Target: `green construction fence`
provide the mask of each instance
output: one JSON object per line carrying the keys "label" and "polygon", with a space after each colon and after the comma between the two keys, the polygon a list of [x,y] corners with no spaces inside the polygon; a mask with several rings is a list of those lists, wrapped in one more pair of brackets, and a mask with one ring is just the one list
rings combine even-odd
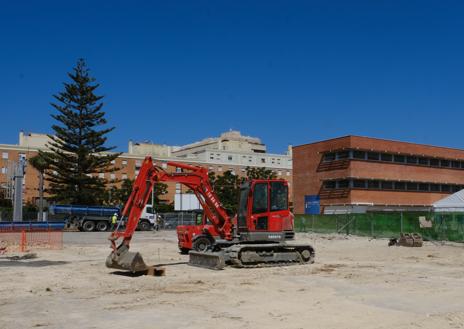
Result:
{"label": "green construction fence", "polygon": [[464,242],[464,213],[448,213],[394,212],[350,214],[324,215],[295,215],[295,232],[333,233],[347,234],[383,238],[387,238],[398,237],[401,232],[405,233],[418,232],[427,240],[432,240]]}

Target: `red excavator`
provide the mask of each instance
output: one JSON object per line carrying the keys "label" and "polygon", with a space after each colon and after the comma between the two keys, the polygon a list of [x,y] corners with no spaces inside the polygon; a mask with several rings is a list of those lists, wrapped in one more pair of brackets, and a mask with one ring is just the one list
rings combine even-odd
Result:
{"label": "red excavator", "polygon": [[[129,252],[129,246],[142,212],[155,183],[160,182],[175,182],[185,185],[196,195],[203,209],[203,219],[200,225],[185,225],[177,227],[178,242],[181,252],[189,252],[189,264],[212,269],[222,269],[227,264],[237,267],[252,267],[314,263],[315,252],[311,245],[305,244],[289,244],[284,241],[294,239],[293,216],[288,207],[288,185],[286,181],[277,179],[249,181],[241,185],[238,213],[235,217],[229,216],[218,199],[209,181],[207,168],[169,161],[166,166],[177,168],[176,172],[169,173],[161,167],[153,164],[152,158],[147,155],[134,183],[133,190],[120,216],[128,218],[125,228],[122,232],[116,228],[109,238],[113,250],[106,260],[107,267],[128,270],[132,272],[144,271],[148,268],[139,252]],[[123,239],[118,246],[116,242],[121,238]]]}

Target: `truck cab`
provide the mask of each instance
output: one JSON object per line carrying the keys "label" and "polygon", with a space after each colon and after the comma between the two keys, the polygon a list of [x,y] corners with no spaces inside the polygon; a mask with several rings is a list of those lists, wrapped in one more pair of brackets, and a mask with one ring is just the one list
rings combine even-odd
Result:
{"label": "truck cab", "polygon": [[146,205],[144,208],[137,226],[138,230],[146,231],[151,229],[152,227],[156,229],[158,229],[158,218],[159,216],[156,212],[152,205]]}

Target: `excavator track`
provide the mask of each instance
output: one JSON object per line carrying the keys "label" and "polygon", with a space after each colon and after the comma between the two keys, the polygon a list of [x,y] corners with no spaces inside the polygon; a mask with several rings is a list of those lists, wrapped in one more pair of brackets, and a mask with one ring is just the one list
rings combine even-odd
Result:
{"label": "excavator track", "polygon": [[272,267],[314,263],[315,253],[314,249],[310,245],[282,244],[276,244],[241,244],[230,247],[228,263],[234,267],[245,268]]}
{"label": "excavator track", "polygon": [[190,258],[189,265],[191,265],[216,270],[223,269],[227,264],[237,268],[249,268],[272,267],[314,263],[315,252],[311,245],[297,244],[286,244],[272,243],[270,244],[237,244],[216,252],[189,252]]}

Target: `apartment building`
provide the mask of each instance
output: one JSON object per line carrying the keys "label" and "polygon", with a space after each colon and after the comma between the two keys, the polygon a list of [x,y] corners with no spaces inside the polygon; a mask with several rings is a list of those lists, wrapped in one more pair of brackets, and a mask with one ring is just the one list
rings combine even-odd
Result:
{"label": "apartment building", "polygon": [[[152,156],[155,163],[169,171],[177,170],[167,166],[167,162],[171,161],[191,164],[205,167],[219,175],[228,170],[239,176],[244,176],[247,167],[263,167],[273,170],[279,178],[283,178],[292,183],[292,170],[291,147],[287,154],[272,154],[266,153],[266,146],[257,138],[241,135],[238,131],[227,132],[216,138],[209,138],[202,141],[182,146],[173,146],[157,144],[150,142],[139,142],[129,141],[128,152],[125,152],[112,163],[118,170],[112,173],[94,173],[97,175],[110,181],[112,180],[133,179],[137,176],[142,163],[146,155]],[[26,160],[36,155],[39,149],[46,150],[49,140],[47,136],[43,134],[28,133],[20,132],[19,137],[19,143],[15,145],[0,144],[0,188],[6,188],[9,168],[13,162],[17,162],[20,157]],[[30,166],[26,166],[24,184],[23,183],[24,198],[25,202],[35,202],[38,197],[38,172]],[[173,183],[168,183],[168,194],[163,197],[163,201],[169,203],[173,201],[175,193],[185,193],[187,189]]]}

